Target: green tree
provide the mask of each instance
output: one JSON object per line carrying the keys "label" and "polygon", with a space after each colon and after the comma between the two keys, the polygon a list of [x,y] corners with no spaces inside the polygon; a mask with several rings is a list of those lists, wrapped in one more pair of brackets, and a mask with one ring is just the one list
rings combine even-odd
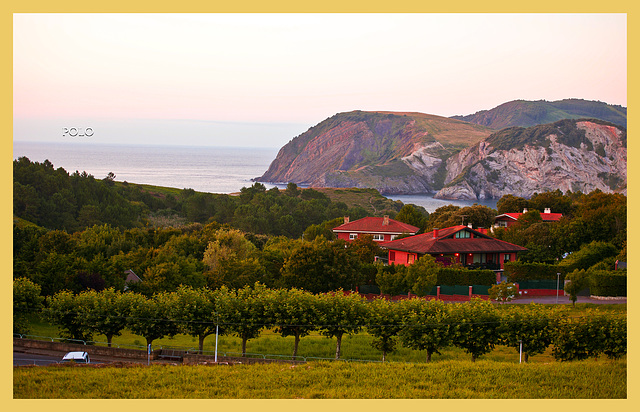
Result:
{"label": "green tree", "polygon": [[583,269],[585,270],[607,258],[614,257],[619,253],[617,249],[613,244],[605,242],[594,241],[583,246],[577,251],[571,254],[559,263],[560,266],[565,268],[568,270],[579,269]]}
{"label": "green tree", "polygon": [[412,264],[407,267],[405,279],[405,283],[410,289],[410,291],[417,295],[422,297],[428,295],[432,288],[436,285],[438,273],[440,266],[436,263],[435,258],[429,255],[424,255]]}
{"label": "green tree", "polygon": [[517,287],[515,284],[504,281],[499,284],[494,285],[489,288],[489,295],[492,300],[498,301],[502,303],[509,302],[515,298],[517,294]]}
{"label": "green tree", "polygon": [[39,312],[43,307],[43,303],[44,299],[41,295],[41,287],[30,280],[26,278],[18,278],[13,281],[13,333],[25,333],[29,331],[29,326],[28,315]]}
{"label": "green tree", "polygon": [[275,331],[283,337],[294,336],[293,360],[297,357],[299,343],[302,337],[306,336],[312,331],[317,330],[320,318],[318,308],[318,297],[306,291],[294,288],[289,290],[284,289],[280,289],[273,291],[272,299],[268,301],[269,307],[267,311],[271,318],[271,322],[276,327]]}
{"label": "green tree", "polygon": [[91,341],[93,330],[92,326],[83,315],[86,308],[80,306],[74,294],[69,291],[61,291],[46,299],[46,306],[43,310],[43,316],[51,323],[58,325],[61,336],[70,340],[83,341]]}
{"label": "green tree", "polygon": [[453,334],[455,329],[451,315],[451,311],[449,306],[441,301],[427,301],[420,299],[412,299],[401,302],[400,308],[402,315],[402,322],[403,326],[399,334],[401,342],[405,347],[416,350],[426,350],[426,362],[430,362],[434,353],[440,353],[439,350],[451,345],[453,340]]}
{"label": "green tree", "polygon": [[423,229],[427,224],[429,216],[428,212],[423,208],[419,208],[411,204],[406,204],[402,208],[395,217],[395,220]]}
{"label": "green tree", "polygon": [[181,331],[187,334],[198,338],[199,352],[202,353],[205,338],[210,335],[216,333],[215,314],[215,294],[207,288],[200,288],[196,289],[190,286],[181,285],[174,294],[175,304],[171,305],[171,310],[170,317],[179,323]]}
{"label": "green tree", "polygon": [[376,299],[367,305],[368,309],[368,318],[366,328],[367,332],[373,336],[372,347],[382,352],[382,362],[385,362],[387,354],[395,351],[398,335],[402,327],[402,316],[401,307],[390,301],[385,299]]}
{"label": "green tree", "polygon": [[76,304],[84,321],[91,328],[92,332],[105,335],[107,339],[108,346],[111,347],[113,337],[120,336],[123,330],[127,327],[132,306],[135,300],[131,294],[124,294],[111,288],[98,292],[94,290],[90,290],[82,292],[76,296]]}
{"label": "green tree", "polygon": [[319,296],[322,330],[322,334],[328,337],[334,337],[337,339],[335,360],[339,359],[341,355],[342,343],[343,335],[357,333],[366,324],[367,310],[363,298],[356,294],[346,294],[341,290],[331,293],[327,293]]}
{"label": "green tree", "polygon": [[497,203],[497,214],[514,213],[520,213],[524,209],[529,207],[529,200],[509,194],[506,194],[499,199]]}
{"label": "green tree", "polygon": [[501,344],[515,349],[519,353],[521,342],[524,358],[524,362],[528,362],[529,357],[538,354],[542,354],[552,343],[555,325],[558,321],[560,317],[560,312],[536,304],[528,305],[507,305],[501,313],[502,320],[500,325]]}
{"label": "green tree", "polygon": [[479,299],[472,299],[470,302],[454,304],[450,306],[453,323],[455,323],[455,331],[453,337],[453,344],[463,349],[468,353],[472,355],[472,362],[482,355],[491,352],[500,338],[500,317],[494,306],[490,302]]}
{"label": "green tree", "polygon": [[332,242],[328,242],[320,237],[312,242],[305,243],[292,254],[286,261],[282,269],[282,277],[284,284],[288,287],[294,287],[304,289],[313,293],[319,293],[341,289],[353,289],[363,281],[360,270],[360,264],[346,248],[346,242],[340,240]]}
{"label": "green tree", "polygon": [[230,290],[224,287],[219,289],[218,293],[216,293],[216,313],[219,314],[221,323],[224,325],[224,332],[235,335],[242,340],[242,357],[246,356],[246,349],[247,341],[258,337],[263,329],[269,327],[271,321],[268,311],[268,306],[269,292],[263,285],[256,283],[253,287],[247,286],[237,290]]}
{"label": "green tree", "polygon": [[577,269],[567,275],[565,279],[571,281],[565,285],[564,289],[566,293],[568,293],[572,302],[574,307],[577,300],[577,296],[579,292],[589,286],[589,278],[588,273],[583,269],[579,270]]}
{"label": "green tree", "polygon": [[138,294],[133,294],[132,301],[131,315],[129,319],[128,327],[133,333],[146,338],[146,345],[151,345],[154,340],[166,337],[170,337],[174,336],[180,332],[180,324],[170,317],[173,311],[172,307],[176,301],[175,296],[167,292],[155,293],[151,298]]}
{"label": "green tree", "polygon": [[376,283],[380,289],[381,293],[388,294],[392,296],[399,295],[407,292],[409,289],[405,281],[407,268],[403,265],[394,265],[396,264],[388,265],[378,264],[377,266]]}

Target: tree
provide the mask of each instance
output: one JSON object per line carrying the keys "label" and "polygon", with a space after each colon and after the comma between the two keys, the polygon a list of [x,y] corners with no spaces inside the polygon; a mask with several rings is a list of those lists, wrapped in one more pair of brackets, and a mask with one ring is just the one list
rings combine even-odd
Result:
{"label": "tree", "polygon": [[204,339],[208,336],[216,332],[216,324],[213,322],[215,314],[215,296],[212,291],[207,288],[201,288],[195,289],[191,286],[181,285],[174,294],[175,304],[171,306],[171,310],[170,317],[179,323],[181,331],[187,334],[198,338],[199,352],[203,352]]}
{"label": "tree", "polygon": [[267,312],[271,318],[271,323],[276,327],[275,331],[283,337],[294,336],[293,360],[297,356],[300,339],[318,328],[319,321],[318,300],[317,296],[305,291],[293,288],[289,290],[283,289],[274,290],[271,301],[269,299]]}
{"label": "tree", "polygon": [[478,357],[491,351],[499,341],[500,337],[499,329],[500,321],[500,317],[494,306],[489,302],[476,298],[467,303],[461,303],[455,304],[450,306],[452,319],[455,324],[453,339],[453,344],[463,349],[468,353],[472,355],[472,361],[475,361]]}
{"label": "tree", "polygon": [[359,262],[349,252],[346,247],[346,242],[339,240],[330,243],[320,237],[312,242],[305,243],[292,254],[286,261],[282,269],[282,277],[284,284],[288,287],[294,287],[304,289],[313,293],[319,293],[343,289],[351,289],[361,283],[362,279]]}
{"label": "tree", "polygon": [[46,306],[43,312],[44,317],[50,322],[59,326],[60,330],[60,335],[70,340],[84,341],[88,341],[92,340],[92,334],[93,330],[91,325],[83,315],[85,308],[81,307],[72,292],[68,291],[61,291],[46,299]]}
{"label": "tree", "polygon": [[596,241],[594,241],[586,245],[583,245],[579,250],[571,254],[559,263],[559,265],[569,270],[578,269],[583,269],[585,270],[609,257],[614,257],[619,253],[616,247],[611,243]]}
{"label": "tree", "polygon": [[180,324],[170,317],[172,312],[172,306],[176,301],[175,296],[167,292],[155,293],[150,299],[140,294],[133,294],[132,299],[132,304],[131,315],[129,319],[128,327],[132,332],[145,338],[147,345],[151,345],[154,340],[166,337],[170,337],[174,336],[180,332]]}
{"label": "tree", "polygon": [[577,269],[567,275],[565,279],[571,281],[565,285],[564,289],[569,295],[574,307],[577,300],[577,296],[579,292],[589,286],[589,278],[588,273],[583,269],[579,270]]}
{"label": "tree", "polygon": [[424,208],[418,208],[411,204],[406,204],[402,208],[395,217],[395,220],[423,229],[426,225],[429,217],[429,215]]}
{"label": "tree", "polygon": [[124,294],[111,288],[98,292],[94,290],[89,290],[76,295],[76,302],[84,321],[91,328],[92,332],[105,335],[107,339],[108,346],[111,347],[113,336],[119,336],[128,324],[132,306],[135,300],[131,294]]}
{"label": "tree", "polygon": [[322,334],[328,337],[335,337],[337,341],[335,359],[337,360],[341,357],[342,339],[344,334],[352,334],[358,332],[366,322],[367,310],[363,298],[356,294],[346,294],[341,290],[332,293],[328,293],[319,296],[322,330]]}
{"label": "tree", "polygon": [[247,341],[258,337],[263,329],[270,326],[271,319],[269,317],[267,310],[268,306],[269,292],[263,285],[257,283],[252,287],[246,286],[236,291],[228,289],[224,287],[219,289],[215,296],[216,300],[216,313],[220,315],[220,320],[224,326],[225,332],[238,336],[242,341],[242,357],[246,356],[246,347]]}
{"label": "tree", "polygon": [[425,350],[427,354],[426,362],[430,362],[434,353],[440,353],[439,350],[451,345],[455,328],[452,324],[451,312],[449,306],[441,301],[427,301],[420,299],[413,299],[401,302],[402,322],[403,326],[399,334],[403,346],[416,350]]}
{"label": "tree", "polygon": [[506,194],[499,199],[497,203],[497,214],[512,213],[518,213],[522,212],[524,208],[529,208],[529,201],[521,197],[517,197],[510,194]]}
{"label": "tree", "polygon": [[499,284],[494,285],[489,288],[489,295],[492,300],[498,301],[502,303],[506,302],[510,302],[516,296],[517,292],[517,288],[515,284],[504,281]]}
{"label": "tree", "polygon": [[43,307],[43,303],[44,299],[41,295],[41,287],[30,280],[26,278],[18,278],[13,281],[13,329],[14,333],[25,333],[29,331],[29,326],[28,315],[39,312]]}
{"label": "tree", "polygon": [[519,352],[521,343],[524,356],[524,362],[528,362],[529,357],[534,355],[542,353],[552,344],[554,328],[559,318],[559,312],[534,304],[528,305],[507,305],[501,313],[502,318],[501,323],[501,343],[514,349]]}
{"label": "tree", "polygon": [[382,362],[385,362],[387,354],[395,351],[398,334],[402,328],[402,316],[401,307],[396,304],[385,299],[376,299],[368,305],[368,318],[366,328],[369,333],[373,336],[372,347],[382,352]]}
{"label": "tree", "polygon": [[414,294],[421,297],[426,296],[437,283],[437,277],[440,266],[436,263],[435,258],[429,255],[424,255],[412,264],[408,266],[406,272],[405,283]]}
{"label": "tree", "polygon": [[381,293],[388,294],[392,296],[399,295],[407,292],[409,288],[406,284],[405,280],[407,267],[403,265],[394,265],[396,264],[388,265],[378,264],[377,267],[376,283],[380,289]]}

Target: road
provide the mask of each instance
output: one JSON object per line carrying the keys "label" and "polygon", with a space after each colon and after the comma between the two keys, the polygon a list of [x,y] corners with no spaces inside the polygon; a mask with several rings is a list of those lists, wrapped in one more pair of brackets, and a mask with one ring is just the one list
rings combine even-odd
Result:
{"label": "road", "polygon": [[19,352],[13,351],[13,365],[16,366],[33,365],[44,366],[60,362],[62,358],[61,356],[44,355]]}
{"label": "road", "polygon": [[[550,304],[570,304],[572,303],[568,296],[560,296],[556,298],[556,296],[540,296],[530,297],[521,296],[508,303],[513,304],[527,304],[531,303]],[[627,304],[627,298],[611,300],[601,299],[594,299],[588,296],[578,296],[576,303],[608,304]]]}

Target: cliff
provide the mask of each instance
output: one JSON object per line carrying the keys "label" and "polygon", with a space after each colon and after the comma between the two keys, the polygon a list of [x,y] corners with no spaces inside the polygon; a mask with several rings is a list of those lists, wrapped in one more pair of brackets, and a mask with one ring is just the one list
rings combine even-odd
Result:
{"label": "cliff", "polygon": [[338,114],[320,123],[292,140],[281,149],[265,174],[255,180],[269,182],[293,183],[318,187],[343,187],[374,188],[385,194],[432,193],[442,187],[444,176],[444,162],[453,154],[489,136],[492,131],[485,127],[444,117],[417,113],[355,111]]}
{"label": "cliff", "polygon": [[627,166],[626,129],[613,124],[595,120],[563,120],[552,124],[523,128],[509,128],[493,134],[483,141],[461,151],[447,160],[446,167],[445,187],[434,196],[443,199],[478,199],[499,198],[505,194],[529,198],[533,193],[556,190],[589,192],[598,189],[604,192],[620,192],[626,194],[627,180]]}

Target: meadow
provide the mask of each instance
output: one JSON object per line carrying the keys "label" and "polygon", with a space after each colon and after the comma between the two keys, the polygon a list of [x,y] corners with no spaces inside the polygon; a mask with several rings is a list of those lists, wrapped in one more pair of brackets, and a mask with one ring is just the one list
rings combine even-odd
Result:
{"label": "meadow", "polygon": [[482,360],[475,362],[457,360],[436,362],[430,364],[337,362],[312,362],[296,365],[282,363],[226,366],[138,366],[125,368],[80,366],[72,367],[27,367],[13,368],[13,395],[15,399],[55,398],[116,399],[193,399],[197,398],[220,399],[483,399],[626,399],[626,360],[590,360],[577,362],[520,364]]}

